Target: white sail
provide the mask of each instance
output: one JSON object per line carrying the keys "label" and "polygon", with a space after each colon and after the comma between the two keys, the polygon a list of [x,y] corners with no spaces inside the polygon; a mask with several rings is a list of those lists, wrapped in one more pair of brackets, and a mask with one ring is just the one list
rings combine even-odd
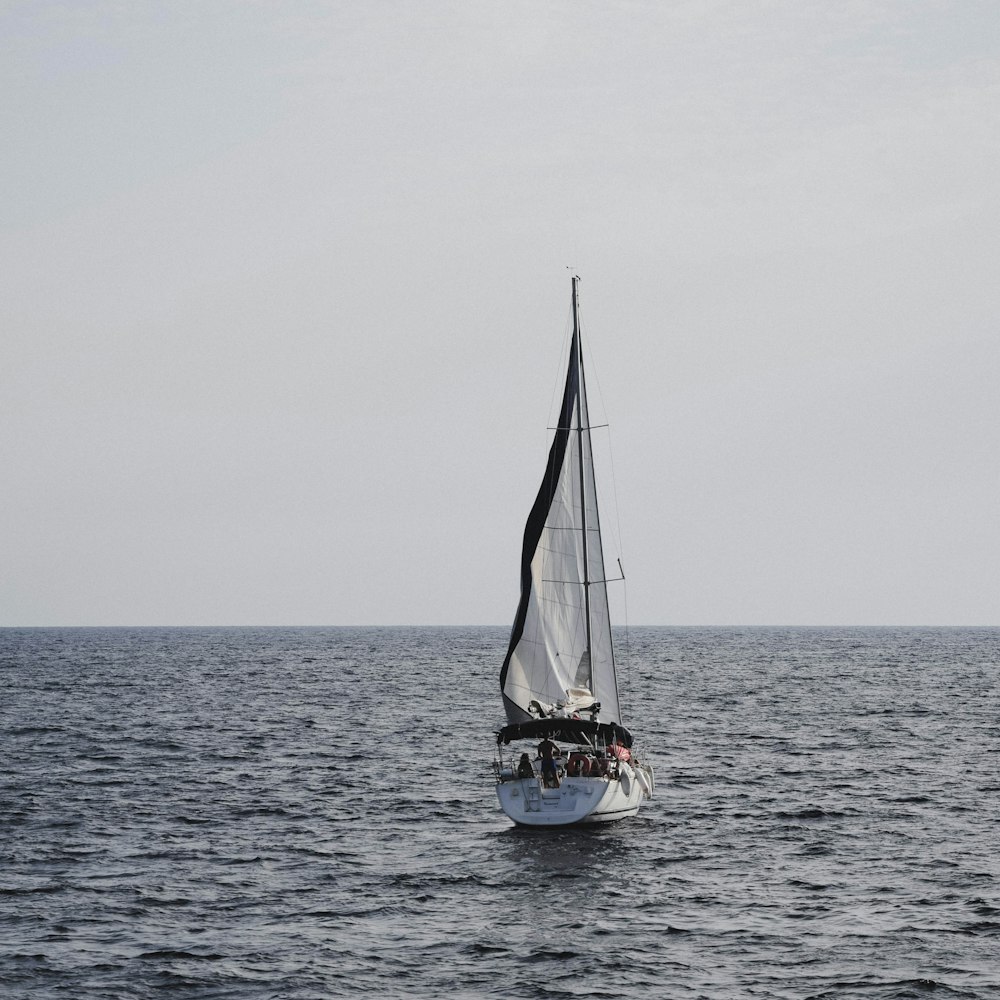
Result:
{"label": "white sail", "polygon": [[576,278],[573,282],[574,333],[561,408],[542,483],[525,526],[522,556],[520,601],[500,679],[508,722],[517,723],[559,710],[559,706],[586,708],[596,702],[601,706],[596,717],[602,723],[621,723],[594,472],[581,345]]}

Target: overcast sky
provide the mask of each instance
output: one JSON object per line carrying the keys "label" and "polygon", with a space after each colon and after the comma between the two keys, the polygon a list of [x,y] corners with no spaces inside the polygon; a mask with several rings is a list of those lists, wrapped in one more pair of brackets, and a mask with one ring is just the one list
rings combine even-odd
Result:
{"label": "overcast sky", "polygon": [[605,2],[7,2],[0,9],[2,215],[0,245],[0,624],[510,624],[517,603],[521,533],[544,463],[569,314],[569,266],[579,274],[594,401],[610,421],[618,511],[605,503],[605,524],[620,528],[631,624],[1000,624],[1000,4],[987,0]]}

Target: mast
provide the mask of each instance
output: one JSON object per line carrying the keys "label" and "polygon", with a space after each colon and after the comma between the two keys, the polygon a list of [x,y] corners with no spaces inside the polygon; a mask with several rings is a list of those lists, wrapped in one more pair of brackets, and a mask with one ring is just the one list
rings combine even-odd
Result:
{"label": "mast", "polygon": [[572,279],[572,299],[576,369],[578,389],[576,402],[577,418],[577,437],[581,516],[584,599],[585,603],[586,653],[588,662],[589,688],[594,695],[594,668],[592,652],[592,633],[588,536],[586,476],[584,465],[584,438],[583,397],[585,392],[579,310],[578,276],[574,275]]}

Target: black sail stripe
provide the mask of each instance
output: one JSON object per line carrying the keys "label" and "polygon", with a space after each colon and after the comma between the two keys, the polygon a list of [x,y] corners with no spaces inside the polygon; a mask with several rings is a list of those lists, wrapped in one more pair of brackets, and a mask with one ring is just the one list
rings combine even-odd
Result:
{"label": "black sail stripe", "polygon": [[508,649],[500,674],[500,686],[508,722],[513,724],[528,721],[533,717],[505,694],[505,687],[510,660],[523,634],[532,587],[531,564],[540,540],[556,490],[568,446],[571,427],[579,385],[575,362],[577,334],[574,330],[569,357],[569,365],[556,433],[549,451],[544,477],[526,522],[523,540],[521,566],[521,596],[511,635]]}

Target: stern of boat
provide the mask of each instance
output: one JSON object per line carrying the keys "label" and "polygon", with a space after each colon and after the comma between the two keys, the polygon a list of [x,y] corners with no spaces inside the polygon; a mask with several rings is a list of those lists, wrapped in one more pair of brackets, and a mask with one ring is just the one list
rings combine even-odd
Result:
{"label": "stern of boat", "polygon": [[622,762],[613,776],[597,777],[574,777],[562,775],[558,787],[546,787],[539,775],[519,779],[510,770],[497,776],[496,793],[500,804],[506,815],[516,823],[529,826],[554,826],[611,822],[636,815],[643,801],[652,796],[652,772],[644,765],[633,766]]}

